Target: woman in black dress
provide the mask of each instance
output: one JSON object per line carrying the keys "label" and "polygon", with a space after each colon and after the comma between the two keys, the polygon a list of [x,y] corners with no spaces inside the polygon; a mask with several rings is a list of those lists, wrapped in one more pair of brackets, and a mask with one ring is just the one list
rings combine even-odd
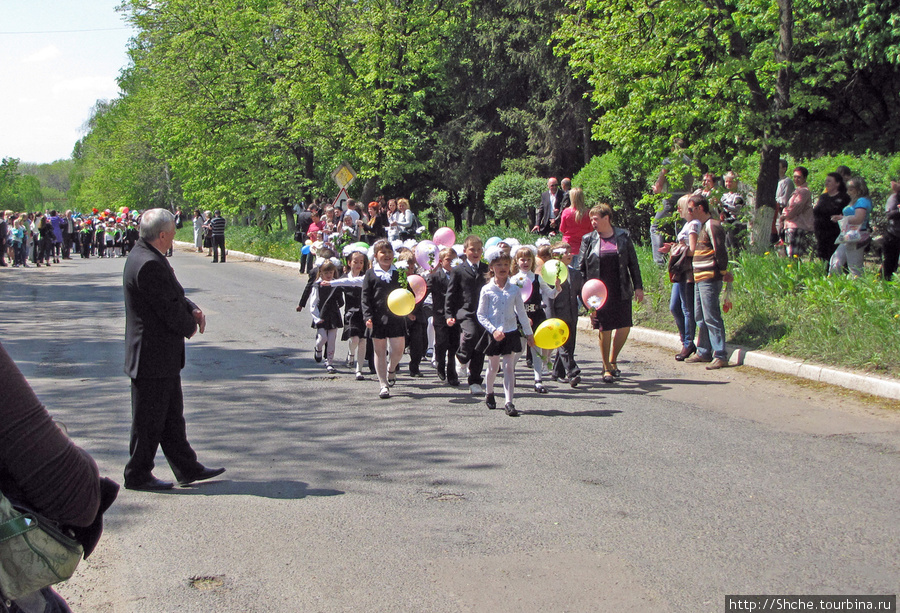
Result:
{"label": "woman in black dress", "polygon": [[837,247],[835,241],[841,232],[837,223],[831,220],[832,216],[841,214],[843,210],[849,203],[850,199],[843,176],[837,172],[827,174],[825,185],[825,192],[820,195],[813,209],[814,225],[814,233],[817,243],[817,256],[826,263],[826,268]]}
{"label": "woman in black dress", "polygon": [[600,279],[607,287],[607,299],[603,306],[592,314],[591,319],[594,329],[598,329],[604,368],[603,381],[611,384],[620,374],[616,361],[626,341],[633,323],[631,299],[641,302],[644,296],[641,275],[634,246],[627,231],[612,225],[613,212],[610,206],[604,203],[591,208],[590,219],[594,231],[582,240],[580,269],[585,280]]}

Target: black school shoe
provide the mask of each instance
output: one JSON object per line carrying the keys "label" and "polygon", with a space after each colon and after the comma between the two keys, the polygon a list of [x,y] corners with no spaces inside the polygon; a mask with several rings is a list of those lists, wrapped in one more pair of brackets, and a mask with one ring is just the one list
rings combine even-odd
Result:
{"label": "black school shoe", "polygon": [[518,417],[520,414],[516,409],[512,402],[508,402],[505,406],[505,411],[508,416],[513,417]]}
{"label": "black school shoe", "polygon": [[495,397],[496,396],[492,393],[486,394],[485,399],[485,403],[488,409],[493,410],[497,408]]}

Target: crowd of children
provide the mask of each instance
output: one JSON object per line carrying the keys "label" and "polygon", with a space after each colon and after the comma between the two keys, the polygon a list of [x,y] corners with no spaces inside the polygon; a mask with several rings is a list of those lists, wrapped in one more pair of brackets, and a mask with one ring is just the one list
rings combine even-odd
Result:
{"label": "crowd of children", "polygon": [[[389,398],[397,379],[398,367],[405,352],[409,354],[408,376],[421,377],[421,360],[430,360],[440,380],[457,387],[464,376],[472,395],[482,396],[489,410],[499,407],[494,392],[495,379],[501,374],[506,415],[517,416],[514,398],[516,364],[523,353],[534,376],[534,391],[546,394],[545,376],[575,387],[582,381],[574,353],[581,281],[580,271],[571,267],[572,253],[567,243],[521,245],[514,239],[505,239],[485,250],[479,236],[471,235],[454,247],[433,247],[433,254],[424,263],[413,241],[379,239],[370,247],[357,243],[342,250],[342,261],[330,247],[321,247],[296,310],[309,309],[315,334],[314,358],[318,362],[324,360],[327,373],[336,374],[337,329],[343,328],[342,341],[347,341],[347,366],[355,369],[356,380],[366,380],[366,371],[377,376],[380,398]],[[554,352],[534,346],[534,330],[549,317],[561,318],[569,327],[569,340]],[[389,305],[389,295],[398,288],[410,288],[412,275],[421,275],[427,289],[417,297],[415,308],[408,315],[396,315]],[[550,286],[539,272],[545,262],[555,258],[568,268],[568,277]]]}

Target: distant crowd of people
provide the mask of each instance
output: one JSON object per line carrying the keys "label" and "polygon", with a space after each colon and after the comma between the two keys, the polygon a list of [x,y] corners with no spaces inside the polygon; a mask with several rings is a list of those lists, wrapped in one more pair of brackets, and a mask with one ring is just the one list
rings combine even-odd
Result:
{"label": "distant crowd of people", "polygon": [[30,265],[35,267],[50,266],[64,259],[72,259],[75,253],[82,258],[99,257],[124,257],[133,247],[138,238],[137,217],[129,213],[95,212],[89,215],[74,214],[70,209],[60,216],[55,209],[43,212],[16,213],[12,211],[0,211],[0,266],[8,266],[26,268]]}

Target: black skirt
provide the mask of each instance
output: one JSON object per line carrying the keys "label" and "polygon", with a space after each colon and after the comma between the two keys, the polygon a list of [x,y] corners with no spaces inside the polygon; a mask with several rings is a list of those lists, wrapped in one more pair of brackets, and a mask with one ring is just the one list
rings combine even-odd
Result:
{"label": "black skirt", "polygon": [[498,341],[489,333],[485,333],[476,347],[476,351],[482,352],[487,356],[491,356],[506,355],[516,353],[520,353],[522,349],[521,335],[519,331],[506,332],[503,340]]}

